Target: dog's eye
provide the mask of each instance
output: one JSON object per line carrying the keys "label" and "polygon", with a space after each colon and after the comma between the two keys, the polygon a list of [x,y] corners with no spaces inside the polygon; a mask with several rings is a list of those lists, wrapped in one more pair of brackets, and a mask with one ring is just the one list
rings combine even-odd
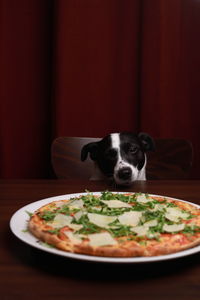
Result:
{"label": "dog's eye", "polygon": [[133,146],[129,148],[129,152],[132,154],[136,154],[138,150],[138,148],[137,147],[133,147]]}

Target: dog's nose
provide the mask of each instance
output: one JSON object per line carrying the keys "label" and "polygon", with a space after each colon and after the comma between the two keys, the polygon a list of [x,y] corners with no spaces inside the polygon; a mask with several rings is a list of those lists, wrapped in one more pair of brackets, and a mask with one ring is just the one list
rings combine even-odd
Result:
{"label": "dog's nose", "polygon": [[127,167],[125,168],[121,168],[118,172],[118,177],[121,179],[126,180],[131,178],[132,173],[131,168]]}

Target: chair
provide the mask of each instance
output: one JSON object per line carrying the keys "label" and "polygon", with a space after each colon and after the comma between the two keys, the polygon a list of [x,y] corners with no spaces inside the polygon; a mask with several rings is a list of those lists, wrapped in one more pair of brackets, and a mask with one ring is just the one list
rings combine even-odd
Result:
{"label": "chair", "polygon": [[[193,157],[193,150],[192,145],[189,141],[182,139],[156,139],[155,142],[156,151],[147,153],[147,179],[153,180],[166,179],[185,179],[189,178]],[[100,140],[100,138],[72,137],[58,137],[53,141],[51,149],[51,161],[56,177],[61,179],[70,178],[80,178],[89,179],[92,174],[93,166],[93,161],[89,158],[83,163],[80,158],[81,149],[84,145],[90,142],[94,142]]]}
{"label": "chair", "polygon": [[157,179],[169,180],[178,179],[186,179],[190,178],[190,174],[192,166],[193,158],[193,148],[191,142],[187,140],[183,139],[156,139],[155,144],[156,152],[149,152],[147,155],[147,179],[152,179],[150,180]]}
{"label": "chair", "polygon": [[51,160],[52,164],[56,177],[62,179],[77,178],[81,178],[90,179],[93,168],[93,161],[88,157],[86,161],[84,162],[81,161],[81,150],[84,145],[88,143],[93,142],[100,140],[100,138],[72,137],[58,137],[53,141],[51,149]]}

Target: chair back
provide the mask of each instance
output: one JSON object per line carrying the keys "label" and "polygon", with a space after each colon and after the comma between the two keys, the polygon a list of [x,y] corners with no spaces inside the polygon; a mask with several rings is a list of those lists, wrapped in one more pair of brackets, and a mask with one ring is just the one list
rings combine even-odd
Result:
{"label": "chair back", "polygon": [[58,137],[53,141],[51,149],[51,160],[54,172],[57,178],[62,179],[77,178],[81,178],[90,179],[94,165],[93,161],[88,157],[86,161],[82,162],[81,159],[81,150],[84,145],[88,143],[93,142],[100,140],[100,138],[75,137],[74,137]]}
{"label": "chair back", "polygon": [[[147,179],[151,180],[155,179],[157,180],[161,179],[165,180],[178,179],[185,179],[189,178],[193,159],[193,149],[190,141],[182,139],[155,139],[155,143],[156,151],[147,153],[147,167],[146,169]],[[88,143],[100,140],[102,138],[74,137],[58,137],[53,141],[51,149],[51,161],[56,177],[61,179],[76,178],[80,178],[89,179],[93,172],[94,164],[92,160],[88,157],[86,161],[82,162],[81,159],[81,150],[84,145]]]}
{"label": "chair back", "polygon": [[161,179],[165,180],[170,179],[168,180],[177,179],[175,180],[182,179],[186,179],[190,178],[191,171],[193,159],[193,148],[191,142],[187,140],[183,139],[155,139],[155,148],[156,148],[155,152],[151,152],[147,153],[147,179]]}

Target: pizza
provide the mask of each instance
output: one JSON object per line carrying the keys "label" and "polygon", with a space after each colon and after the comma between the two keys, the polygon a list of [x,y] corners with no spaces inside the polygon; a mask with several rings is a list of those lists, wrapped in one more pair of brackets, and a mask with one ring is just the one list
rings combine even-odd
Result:
{"label": "pizza", "polygon": [[141,193],[121,193],[106,191],[99,193],[92,193],[88,192],[69,199],[56,201],[51,202],[39,208],[33,213],[28,221],[28,230],[41,241],[61,250],[74,253],[108,257],[147,257],[170,254],[190,248],[200,244],[200,209],[191,203],[166,197],[157,196]]}

